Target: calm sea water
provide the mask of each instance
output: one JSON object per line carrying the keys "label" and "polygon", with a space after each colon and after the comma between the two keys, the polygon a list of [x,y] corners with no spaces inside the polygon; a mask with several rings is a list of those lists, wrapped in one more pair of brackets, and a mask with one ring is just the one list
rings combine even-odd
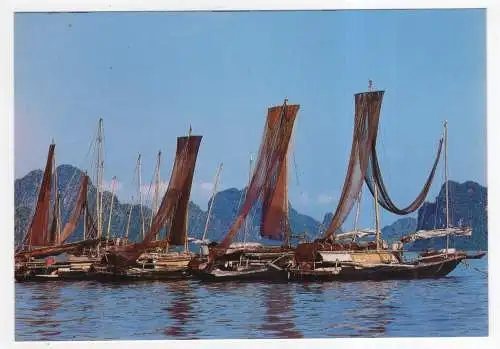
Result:
{"label": "calm sea water", "polygon": [[379,337],[438,336],[488,336],[488,316],[487,259],[468,261],[482,272],[460,265],[448,277],[436,280],[422,280],[371,282],[287,283],[282,284],[262,283],[205,283],[189,280],[174,282],[146,282],[122,284],[107,284],[95,282],[76,282],[16,283],[15,341],[50,340],[115,340],[259,338]]}

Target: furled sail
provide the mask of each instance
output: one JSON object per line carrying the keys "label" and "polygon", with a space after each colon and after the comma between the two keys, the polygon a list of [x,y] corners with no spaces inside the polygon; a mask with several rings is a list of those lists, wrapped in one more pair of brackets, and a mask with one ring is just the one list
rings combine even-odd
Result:
{"label": "furled sail", "polygon": [[55,151],[55,144],[50,144],[48,154],[47,160],[37,200],[37,203],[35,211],[26,235],[20,247],[27,245],[31,248],[33,246],[46,246],[50,245],[49,218],[50,202],[52,179],[54,151]]}
{"label": "furled sail", "polygon": [[347,217],[360,193],[367,169],[368,165],[369,156],[372,152],[372,148],[375,143],[384,91],[372,91],[355,94],[355,118],[352,144],[350,158],[340,200],[331,222],[325,233],[325,237],[331,237],[343,223]]}
{"label": "furled sail", "polygon": [[228,248],[254,204],[261,195],[265,187],[271,183],[272,188],[271,193],[276,186],[282,165],[286,159],[286,151],[296,115],[299,109],[299,105],[288,105],[285,99],[284,105],[275,109],[272,108],[267,111],[272,113],[279,109],[279,117],[276,123],[270,123],[270,127],[264,128],[264,132],[256,163],[246,196],[244,201],[240,208],[239,213],[219,247],[219,252],[223,252]]}
{"label": "furled sail", "polygon": [[371,150],[370,158],[365,176],[365,181],[371,193],[375,198],[374,186],[377,185],[378,195],[378,202],[383,208],[392,213],[399,215],[406,215],[415,211],[420,207],[426,198],[430,189],[439,161],[443,143],[443,139],[440,139],[437,152],[433,166],[423,187],[416,199],[404,208],[397,207],[391,199],[384,183],[378,161],[376,149],[376,138]]}
{"label": "furled sail", "polygon": [[[87,174],[83,174],[81,178],[79,192],[75,204],[72,215],[69,220],[66,224],[57,242],[58,244],[62,244],[66,241],[76,228],[80,218],[84,212],[88,204],[87,198],[89,178]],[[88,219],[88,217],[84,217],[84,219]]]}
{"label": "furled sail", "polygon": [[[286,113],[284,117],[289,119],[287,121],[281,137],[288,141],[282,148],[283,153],[279,155],[280,169],[276,176],[273,176],[265,186],[263,190],[261,224],[260,233],[262,237],[275,240],[283,240],[290,232],[288,212],[288,190],[287,186],[288,176],[287,168],[288,156],[288,149],[296,115],[296,113]],[[268,116],[266,124],[266,129],[274,129],[280,120],[281,108],[279,105],[268,109]]]}
{"label": "furled sail", "polygon": [[84,248],[93,247],[98,243],[103,241],[103,239],[97,239],[88,239],[81,241],[54,246],[42,247],[35,250],[16,253],[15,258],[17,259],[21,259],[29,257],[42,258],[50,256],[55,256],[64,253],[81,253]]}
{"label": "furled sail", "polygon": [[472,227],[452,227],[448,228],[431,230],[420,230],[416,232],[403,237],[401,240],[404,243],[408,243],[420,240],[430,239],[434,238],[450,236],[472,236]]}

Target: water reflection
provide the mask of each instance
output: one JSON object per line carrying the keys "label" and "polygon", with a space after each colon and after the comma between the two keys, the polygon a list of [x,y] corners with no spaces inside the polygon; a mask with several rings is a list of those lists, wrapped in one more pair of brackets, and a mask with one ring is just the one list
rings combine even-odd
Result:
{"label": "water reflection", "polygon": [[293,310],[293,295],[291,289],[292,285],[286,284],[271,284],[264,288],[262,297],[265,305],[266,312],[264,318],[264,322],[260,328],[274,337],[283,338],[303,338],[303,334],[295,328],[295,323],[294,321],[296,317]]}
{"label": "water reflection", "polygon": [[60,323],[56,318],[58,311],[61,306],[60,293],[59,287],[54,287],[51,281],[46,283],[30,284],[26,287],[31,291],[31,299],[33,303],[28,310],[34,314],[28,317],[18,317],[18,320],[21,320],[29,328],[33,329],[32,333],[40,336],[40,340],[49,340],[53,337],[57,336],[62,332],[59,331]]}
{"label": "water reflection", "polygon": [[385,334],[389,325],[394,319],[393,313],[398,306],[392,302],[392,293],[397,286],[394,282],[361,282],[346,284],[342,290],[341,299],[348,300],[351,302],[349,307],[343,309],[342,314],[340,318],[347,320],[343,322],[335,322],[330,324],[330,328],[335,330],[328,335],[336,337],[344,336],[363,337],[377,337]]}
{"label": "water reflection", "polygon": [[192,289],[192,284],[187,280],[181,280],[167,284],[167,292],[172,296],[172,300],[169,306],[161,309],[168,312],[170,316],[174,321],[173,325],[167,326],[164,330],[164,334],[169,337],[185,337],[196,334],[199,331],[195,331],[191,325],[192,320],[196,317],[196,313],[193,311],[197,300]]}

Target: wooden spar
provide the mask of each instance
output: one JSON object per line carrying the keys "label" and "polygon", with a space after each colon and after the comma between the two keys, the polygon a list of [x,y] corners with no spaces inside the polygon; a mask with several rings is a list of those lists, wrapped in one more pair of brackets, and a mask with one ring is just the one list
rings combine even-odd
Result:
{"label": "wooden spar", "polygon": [[[447,161],[448,143],[447,120],[444,123],[444,142],[445,150],[444,154],[445,176],[445,192],[446,214],[446,229],[448,229],[450,225],[449,222],[449,198],[448,177],[448,165]],[[449,235],[446,235],[446,250],[448,253],[449,245]]]}
{"label": "wooden spar", "polygon": [[115,193],[116,178],[115,175],[112,179],[112,194],[110,211],[108,221],[107,231],[106,238],[108,241],[110,238],[110,232],[112,216],[113,208]]}
{"label": "wooden spar", "polygon": [[[252,172],[253,158],[252,154],[250,154],[249,167],[249,179],[247,187],[247,191],[249,187],[251,182],[252,176]],[[248,230],[248,223],[249,217],[247,217],[246,221],[245,219],[244,232],[244,237],[243,242],[246,243],[247,236]],[[245,193],[245,198],[246,196],[246,191]]]}
{"label": "wooden spar", "polygon": [[139,201],[141,220],[141,234],[143,240],[145,236],[144,216],[142,201],[142,195],[141,191],[142,187],[141,172],[141,154],[139,154],[138,157],[137,163],[138,183],[138,191]]}
{"label": "wooden spar", "polygon": [[223,163],[219,163],[214,180],[213,190],[212,197],[209,208],[207,216],[207,218],[202,237],[202,241],[205,241],[207,234],[209,222],[217,191],[218,182],[219,180],[219,176],[223,166]]}

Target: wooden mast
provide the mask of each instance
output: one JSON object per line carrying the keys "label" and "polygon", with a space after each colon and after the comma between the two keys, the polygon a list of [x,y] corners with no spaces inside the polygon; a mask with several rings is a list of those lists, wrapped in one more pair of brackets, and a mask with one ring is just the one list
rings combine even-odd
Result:
{"label": "wooden mast", "polygon": [[[184,247],[184,252],[187,252],[188,250],[188,237],[189,217],[189,202],[188,202],[185,214],[185,228]],[[186,147],[188,146],[190,137],[191,137],[192,133],[192,129],[191,125],[189,125],[188,138],[186,145]]]}
{"label": "wooden mast", "polygon": [[111,223],[113,208],[115,193],[116,178],[115,175],[112,179],[112,194],[110,211],[108,221],[107,231],[106,238],[108,241],[110,238],[110,233]]}
{"label": "wooden mast", "polygon": [[[375,216],[375,221],[376,243],[376,247],[377,251],[379,251],[381,247],[381,241],[379,214],[378,193],[378,187],[377,183],[374,183],[374,194]],[[368,84],[368,91],[370,92],[374,91],[373,85],[373,81],[369,79]],[[361,197],[361,193],[358,199],[358,201]]]}
{"label": "wooden mast", "polygon": [[125,235],[125,241],[127,242],[128,240],[129,232],[131,217],[133,206],[133,204],[132,203],[134,198],[132,196],[132,200],[129,206],[128,218],[127,223]]}
{"label": "wooden mast", "polygon": [[212,196],[212,200],[211,200],[207,216],[207,218],[202,237],[202,243],[204,242],[207,236],[207,234],[209,222],[217,191],[218,182],[219,180],[219,176],[223,166],[223,163],[220,163],[217,168],[216,175],[214,179],[213,191]]}
{"label": "wooden mast", "polygon": [[362,190],[361,190],[357,200],[356,211],[354,223],[354,232],[356,232],[358,228],[359,219],[360,211],[360,207],[362,195]]}
{"label": "wooden mast", "polygon": [[138,155],[137,164],[138,184],[138,191],[139,201],[141,220],[141,234],[143,240],[145,236],[145,234],[144,215],[143,210],[142,199],[142,195],[141,191],[142,187],[141,168],[141,154]]}
{"label": "wooden mast", "polygon": [[103,228],[102,223],[102,200],[103,194],[102,189],[103,179],[104,165],[103,142],[103,119],[100,117],[99,122],[97,140],[98,149],[97,154],[97,190],[96,200],[97,228],[97,233],[99,240],[102,236],[102,232]]}
{"label": "wooden mast", "polygon": [[375,226],[376,232],[376,244],[377,252],[380,248],[380,239],[381,241],[380,232],[379,214],[378,195],[378,189],[376,184],[375,183],[374,190],[374,194],[375,214],[375,218],[376,228]]}
{"label": "wooden mast", "polygon": [[[53,162],[54,180],[55,202],[54,209],[54,213],[56,216],[55,221],[56,225],[55,230],[56,228],[56,240],[54,241],[59,241],[61,232],[61,220],[60,199],[60,195],[58,186],[58,177],[56,164],[55,157],[55,152],[54,150]],[[54,139],[52,139],[52,144],[55,144]]]}
{"label": "wooden mast", "polygon": [[[152,224],[153,218],[155,214],[156,214],[158,209],[159,195],[161,181],[160,180],[160,170],[161,154],[162,154],[160,149],[158,152],[157,158],[157,162],[155,172],[155,185],[153,203],[152,208],[152,212],[150,222],[150,227]],[[160,233],[159,231],[156,235],[156,240],[159,240]]]}
{"label": "wooden mast", "polygon": [[[444,154],[445,174],[445,193],[446,215],[446,229],[448,230],[450,225],[449,222],[449,199],[448,176],[448,161],[447,163],[448,141],[447,120],[445,120],[444,125],[444,142],[445,150]],[[446,253],[448,253],[449,245],[449,236],[447,233],[446,238]]]}
{"label": "wooden mast", "polygon": [[[88,208],[87,202],[84,207],[83,218],[83,240],[86,240],[87,228],[87,206]],[[85,176],[87,176],[87,171],[85,171]]]}
{"label": "wooden mast", "polygon": [[[248,190],[251,182],[252,174],[253,157],[251,153],[250,155],[249,166],[249,179],[246,191],[245,192],[245,196],[246,198],[246,193]],[[249,217],[247,217],[246,221],[245,219],[244,234],[243,244],[245,247],[247,237],[248,229],[248,223]]]}

